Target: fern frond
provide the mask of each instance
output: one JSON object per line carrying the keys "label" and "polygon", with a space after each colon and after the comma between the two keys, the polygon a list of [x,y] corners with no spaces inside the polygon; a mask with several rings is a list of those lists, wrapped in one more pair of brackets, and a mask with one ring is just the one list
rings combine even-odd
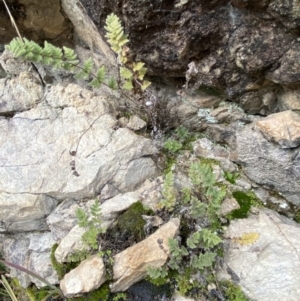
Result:
{"label": "fern frond", "polygon": [[105,28],[107,32],[105,36],[108,38],[108,42],[111,46],[111,47],[116,53],[120,53],[121,49],[122,51],[122,46],[129,42],[127,35],[124,34],[124,31],[119,18],[114,14],[111,14],[107,16],[106,20],[106,24]]}
{"label": "fern frond", "polygon": [[109,77],[108,84],[109,88],[113,89],[111,90],[116,90],[118,87],[117,83],[115,79],[111,77],[110,79]]}
{"label": "fern frond", "polygon": [[78,225],[83,228],[87,228],[89,224],[88,221],[88,216],[87,214],[83,209],[79,208],[76,211],[76,217],[78,221]]}

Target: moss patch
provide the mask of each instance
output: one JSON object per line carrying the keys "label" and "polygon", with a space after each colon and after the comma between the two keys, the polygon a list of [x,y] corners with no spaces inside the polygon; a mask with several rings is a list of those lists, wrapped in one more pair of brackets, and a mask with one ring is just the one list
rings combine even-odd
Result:
{"label": "moss patch", "polygon": [[226,300],[231,301],[250,301],[244,294],[239,286],[238,286],[234,284],[229,281],[223,281],[222,283],[221,281],[221,285],[225,295],[227,297]]}
{"label": "moss patch", "polygon": [[140,201],[138,201],[130,206],[126,212],[121,215],[118,219],[117,223],[118,227],[122,232],[126,232],[130,235],[134,236],[136,242],[138,242],[144,239],[145,237],[144,228],[145,222],[143,218],[142,219],[142,215],[149,215],[153,214],[153,211],[148,209],[149,210],[145,209]]}

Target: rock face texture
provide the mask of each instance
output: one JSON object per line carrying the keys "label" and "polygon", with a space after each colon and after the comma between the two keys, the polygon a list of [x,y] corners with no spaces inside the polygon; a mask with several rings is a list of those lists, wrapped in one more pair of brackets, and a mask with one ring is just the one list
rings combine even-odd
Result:
{"label": "rock face texture", "polygon": [[[230,272],[232,280],[241,286],[246,295],[252,300],[267,301],[271,300],[278,301],[294,301],[299,300],[300,290],[299,286],[300,282],[299,270],[300,266],[299,256],[300,250],[300,225],[270,210],[261,210],[258,215],[253,215],[246,219],[241,219],[232,221],[225,235],[229,240],[229,248],[224,258],[225,262],[224,269]],[[256,233],[259,235],[257,240],[250,244],[240,244],[234,238],[240,238],[244,233]]]}
{"label": "rock face texture", "polygon": [[[16,114],[10,119],[0,119],[1,136],[0,141],[0,160],[1,164],[0,173],[0,198],[5,210],[1,210],[0,216],[2,231],[10,231],[18,227],[13,211],[8,212],[12,205],[17,203],[23,207],[17,210],[23,226],[28,222],[38,220],[53,209],[54,202],[70,198],[77,200],[84,198],[90,198],[100,193],[103,187],[108,183],[118,192],[131,190],[157,172],[155,164],[149,156],[157,151],[151,141],[135,134],[128,129],[122,128],[116,129],[116,120],[112,114],[112,108],[108,100],[89,91],[80,88],[76,85],[69,85],[65,87],[57,85],[45,92],[44,97],[37,106],[29,110]],[[34,85],[28,85],[28,77],[21,74],[18,80],[30,91],[27,102],[22,103],[22,98],[14,98],[20,102],[16,107],[27,109],[28,105],[36,102],[40,86],[35,87],[38,92],[33,91]],[[4,105],[8,96],[11,92],[5,89],[1,100]],[[21,230],[34,230],[29,225]],[[32,208],[34,202],[36,214],[32,215]],[[11,113],[13,109],[8,105],[7,113]]]}
{"label": "rock face texture", "polygon": [[279,192],[290,202],[298,206],[300,205],[300,199],[299,195],[300,191],[300,173],[299,148],[293,149],[283,149],[276,144],[267,140],[259,130],[254,130],[252,125],[247,126],[236,134],[237,154],[237,160],[242,166],[247,176],[258,184],[265,185],[270,188]]}
{"label": "rock face texture", "polygon": [[137,1],[133,0],[117,1],[102,0],[98,1],[80,0],[80,2],[96,25],[104,37],[104,21],[108,14],[114,11],[122,20],[131,42],[129,46],[134,57],[138,60],[145,62],[149,72],[153,75],[171,77],[184,77],[189,63],[194,62],[197,71],[190,80],[190,86],[204,85],[217,88],[225,94],[227,98],[239,101],[244,108],[254,113],[266,114],[275,110],[274,105],[280,95],[281,88],[280,84],[293,84],[298,82],[300,78],[300,69],[298,61],[298,56],[300,45],[296,31],[299,25],[299,9],[295,1],[283,0],[259,1],[261,2],[220,0],[212,1],[199,0],[195,1],[166,1],[154,0]]}

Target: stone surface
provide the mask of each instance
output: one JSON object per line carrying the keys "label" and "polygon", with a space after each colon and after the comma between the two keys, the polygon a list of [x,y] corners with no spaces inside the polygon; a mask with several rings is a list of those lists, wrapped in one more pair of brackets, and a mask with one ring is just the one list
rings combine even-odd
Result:
{"label": "stone surface", "polygon": [[71,199],[67,199],[58,205],[51,213],[47,218],[46,222],[53,236],[57,241],[61,241],[70,231],[78,222],[78,221],[75,214],[76,213],[76,209],[80,207],[79,206],[78,204],[75,200]]}
{"label": "stone surface", "polygon": [[[246,295],[252,300],[267,301],[271,300],[278,301],[298,301],[300,293],[300,276],[299,272],[300,264],[299,258],[300,246],[300,225],[268,209],[260,210],[258,215],[252,215],[245,219],[239,219],[232,221],[225,234],[228,239],[229,247],[225,252],[224,261],[224,269],[230,272],[234,281],[239,284]],[[258,240],[250,244],[242,245],[233,239],[241,237],[245,233],[253,233],[259,233]],[[227,273],[227,279],[231,277]]]}
{"label": "stone surface", "polygon": [[75,225],[67,235],[60,241],[59,245],[55,251],[55,257],[57,261],[61,263],[67,261],[69,255],[70,255],[74,252],[83,250],[87,250],[87,246],[83,243],[82,239],[82,235],[86,232],[86,228],[82,228],[77,225]]}
{"label": "stone surface", "polygon": [[146,123],[146,122],[137,116],[136,115],[132,115],[131,117],[130,115],[129,122],[125,125],[130,129],[136,131],[138,130],[145,129],[147,124]]}
{"label": "stone surface", "polygon": [[122,128],[115,130],[116,120],[111,114],[113,114],[112,107],[109,103],[112,99],[101,97],[92,92],[71,84],[66,87],[59,85],[51,87],[44,95],[44,101],[30,110],[15,114],[11,119],[0,119],[0,126],[2,134],[0,138],[0,160],[1,164],[0,173],[0,199],[4,200],[8,196],[11,203],[17,203],[22,195],[22,204],[30,203],[34,199],[53,198],[57,200],[91,198],[100,193],[102,188],[109,182],[119,193],[132,190],[149,178],[157,174],[157,170],[154,162],[149,156],[158,151],[151,140],[136,135],[128,129]]}
{"label": "stone surface", "polygon": [[253,130],[251,125],[250,125],[237,132],[236,137],[237,148],[236,161],[241,164],[246,175],[254,182],[265,186],[282,194],[290,202],[298,206],[300,205],[300,164],[299,149],[285,149],[279,148],[277,144],[272,143],[265,139],[261,132],[257,130]]}
{"label": "stone surface", "polygon": [[[19,77],[10,80],[4,79],[0,79],[0,92],[1,90],[0,99],[0,114],[3,113],[7,115],[26,110],[33,108],[42,98],[43,94],[43,90],[42,86],[38,83],[36,78],[31,73],[27,72],[22,72]],[[17,70],[20,72],[20,69]]]}
{"label": "stone surface", "polygon": [[[52,267],[50,259],[50,252],[55,240],[50,232],[46,232],[44,233],[38,233],[22,235],[17,235],[5,238],[3,244],[4,256],[6,260],[19,265],[39,275],[52,284],[57,284],[59,281],[56,273]],[[11,277],[17,277],[23,287],[28,287],[32,283],[36,284],[39,288],[46,285],[34,277],[31,276],[16,269],[11,269]]]}
{"label": "stone surface", "polygon": [[81,262],[80,265],[68,273],[63,278],[60,283],[60,287],[65,297],[70,297],[75,295],[89,292],[96,289],[102,285],[106,280],[105,273],[106,273],[104,264],[102,258],[97,255],[95,255]]}
{"label": "stone surface", "polygon": [[[119,16],[130,38],[130,49],[134,57],[146,63],[149,73],[156,76],[179,77],[186,77],[189,82],[189,87],[209,86],[227,98],[239,100],[245,109],[254,113],[267,114],[274,111],[274,104],[277,100],[276,90],[281,87],[276,83],[299,83],[300,70],[297,57],[299,50],[298,34],[291,34],[290,29],[295,30],[299,25],[299,10],[295,1],[283,0],[258,1],[220,0],[211,2],[205,1],[177,1],[170,3],[163,3],[159,0],[134,1],[130,0],[112,2],[108,0],[95,1],[85,0],[79,0],[97,27],[103,37],[105,17],[112,12]],[[194,67],[191,73],[191,63]]]}
{"label": "stone surface", "polygon": [[2,192],[0,195],[0,232],[20,232],[36,230],[42,231],[48,229],[45,217],[50,214],[57,204],[58,202],[54,199],[48,196],[44,195],[39,195],[22,193],[18,193],[14,194]]}
{"label": "stone surface", "polygon": [[[22,0],[18,1],[10,0],[6,0],[7,4],[10,9],[13,16],[16,21],[19,30],[22,36],[42,43],[46,40],[53,40],[58,44],[62,44],[66,45],[66,43],[70,44],[72,35],[71,31],[72,29],[71,23],[65,17],[61,10],[60,1],[58,0],[47,1],[31,0]],[[2,3],[0,11],[0,43],[9,43],[11,39],[17,36],[16,32],[10,21],[9,16]]]}
{"label": "stone surface", "polygon": [[272,114],[265,118],[255,123],[256,128],[260,130],[269,141],[273,141],[279,144],[283,148],[294,148],[299,146],[300,142],[300,115],[292,111],[288,110],[283,112]]}
{"label": "stone surface", "polygon": [[180,221],[176,217],[162,226],[153,234],[144,240],[138,243],[118,254],[114,256],[113,275],[113,279],[114,281],[111,286],[111,291],[114,292],[124,291],[130,287],[131,285],[145,277],[147,274],[147,266],[160,267],[165,263],[168,257],[168,238],[173,238],[176,234],[179,228]]}

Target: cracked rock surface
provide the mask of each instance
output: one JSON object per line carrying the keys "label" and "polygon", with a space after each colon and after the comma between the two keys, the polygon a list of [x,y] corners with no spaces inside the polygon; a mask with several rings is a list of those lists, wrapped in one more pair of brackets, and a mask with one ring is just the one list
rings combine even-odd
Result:
{"label": "cracked rock surface", "polygon": [[[18,227],[18,219],[22,221],[23,230],[34,230],[34,226],[30,222],[38,224],[38,220],[49,214],[58,201],[70,198],[77,200],[84,198],[91,198],[100,193],[103,187],[108,183],[118,192],[130,191],[150,177],[156,175],[157,171],[154,161],[149,157],[157,151],[151,140],[138,136],[128,129],[115,127],[117,123],[113,113],[112,106],[107,99],[73,84],[64,87],[60,85],[53,86],[45,92],[38,105],[28,110],[16,114],[12,117],[0,119],[1,136],[0,141],[0,206],[1,231],[9,231]],[[10,211],[12,204],[18,204],[18,211]],[[21,72],[19,79],[25,78],[27,82],[29,77],[24,77]],[[36,213],[32,215],[33,203]]]}

